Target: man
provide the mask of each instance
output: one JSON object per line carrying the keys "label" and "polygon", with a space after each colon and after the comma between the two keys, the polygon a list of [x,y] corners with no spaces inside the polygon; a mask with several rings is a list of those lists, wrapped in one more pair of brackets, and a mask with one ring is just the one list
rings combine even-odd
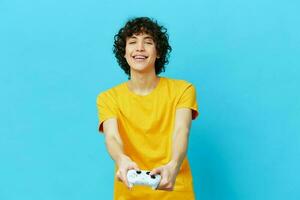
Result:
{"label": "man", "polygon": [[[97,98],[97,105],[99,117],[99,131],[104,132],[107,150],[116,164],[116,177],[119,181],[114,182],[114,200],[140,199],[144,200],[153,199],[163,200],[168,199],[190,200],[195,199],[194,195],[191,172],[186,155],[191,121],[198,116],[195,87],[190,83],[183,80],[178,80],[157,76],[165,69],[164,65],[168,62],[168,57],[171,50],[166,29],[155,21],[146,17],[130,19],[115,37],[114,46],[114,52],[120,66],[129,77],[129,80],[99,94]],[[130,188],[126,177],[128,169],[143,170],[151,171],[150,175],[155,174],[161,174],[161,181],[156,191],[142,185]]]}

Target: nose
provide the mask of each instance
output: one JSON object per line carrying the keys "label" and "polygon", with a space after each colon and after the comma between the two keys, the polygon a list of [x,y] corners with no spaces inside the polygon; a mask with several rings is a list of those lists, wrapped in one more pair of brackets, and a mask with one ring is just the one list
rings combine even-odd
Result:
{"label": "nose", "polygon": [[137,51],[144,51],[145,50],[144,47],[144,43],[142,42],[138,42],[137,45]]}

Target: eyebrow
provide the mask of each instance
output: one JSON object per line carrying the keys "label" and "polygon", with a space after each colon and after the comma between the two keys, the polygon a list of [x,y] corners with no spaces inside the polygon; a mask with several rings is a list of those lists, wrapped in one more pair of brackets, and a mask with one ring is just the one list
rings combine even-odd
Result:
{"label": "eyebrow", "polygon": [[[147,36],[142,39],[149,39],[153,40],[153,37],[149,36]],[[133,36],[129,37],[129,39],[137,39],[137,37],[136,36]]]}

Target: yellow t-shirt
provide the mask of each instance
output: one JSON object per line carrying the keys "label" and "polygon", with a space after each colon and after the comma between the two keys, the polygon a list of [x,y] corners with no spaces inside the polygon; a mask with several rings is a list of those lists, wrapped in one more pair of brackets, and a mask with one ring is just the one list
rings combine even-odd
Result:
{"label": "yellow t-shirt", "polygon": [[[99,131],[103,132],[103,122],[111,117],[117,119],[120,136],[123,142],[124,153],[137,163],[140,169],[147,170],[151,170],[156,167],[167,164],[170,160],[172,155],[172,137],[175,119],[175,113],[177,108],[190,108],[192,111],[192,120],[198,116],[198,109],[196,99],[196,92],[194,86],[190,83],[186,81],[160,77],[158,84],[149,94],[145,96],[137,95],[130,90],[125,82],[114,87],[99,94],[97,98],[97,104],[99,119]],[[114,199],[117,200],[165,200],[169,199],[176,200],[190,200],[195,199],[194,195],[191,171],[186,157],[183,162],[175,182],[174,191],[169,191],[153,190],[149,187],[143,186],[135,186],[129,191],[122,182],[115,180],[114,187]]]}

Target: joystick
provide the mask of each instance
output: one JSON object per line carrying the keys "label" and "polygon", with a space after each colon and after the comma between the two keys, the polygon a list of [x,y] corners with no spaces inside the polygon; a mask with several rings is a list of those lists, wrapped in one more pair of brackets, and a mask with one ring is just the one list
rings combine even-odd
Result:
{"label": "joystick", "polygon": [[157,174],[158,175],[150,175],[150,171],[144,170],[129,170],[127,173],[127,179],[129,183],[129,187],[133,187],[135,185],[142,185],[151,186],[153,190],[157,188],[160,182],[161,178],[161,176]]}

